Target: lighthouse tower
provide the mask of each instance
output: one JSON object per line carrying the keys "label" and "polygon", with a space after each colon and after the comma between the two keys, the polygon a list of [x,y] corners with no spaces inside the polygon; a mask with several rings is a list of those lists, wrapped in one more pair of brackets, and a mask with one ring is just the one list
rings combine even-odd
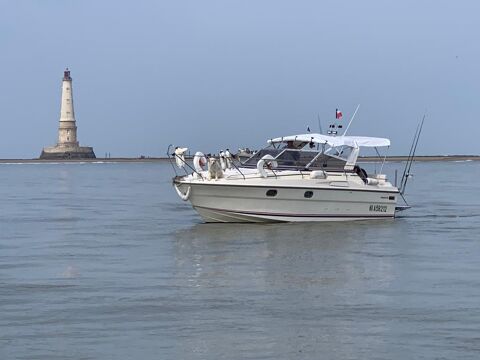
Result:
{"label": "lighthouse tower", "polygon": [[75,159],[96,158],[92,147],[81,147],[77,139],[77,129],[74,111],[72,81],[68,67],[64,72],[64,76],[62,82],[62,88],[61,105],[59,126],[58,133],[58,141],[56,146],[44,148],[40,157],[42,159]]}
{"label": "lighthouse tower", "polygon": [[58,146],[67,146],[78,147],[79,145],[77,138],[77,130],[74,112],[72,84],[72,79],[70,76],[70,72],[68,68],[64,71],[64,75],[62,83],[62,95],[60,117],[59,125],[58,142]]}

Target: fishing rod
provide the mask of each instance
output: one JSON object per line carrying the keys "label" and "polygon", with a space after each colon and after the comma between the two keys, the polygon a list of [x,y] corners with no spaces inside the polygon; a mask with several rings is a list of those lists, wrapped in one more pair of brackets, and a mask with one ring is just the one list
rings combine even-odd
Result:
{"label": "fishing rod", "polygon": [[410,176],[410,172],[412,165],[415,160],[415,155],[417,147],[422,131],[425,118],[425,114],[422,119],[418,134],[413,152],[411,161],[410,161],[406,177],[405,176],[405,181],[403,189],[403,193],[404,192],[407,184],[408,179]]}
{"label": "fishing rod", "polygon": [[424,115],[420,123],[417,127],[417,130],[415,134],[411,149],[411,154],[409,154],[409,159],[408,157],[407,163],[404,170],[404,174],[402,178],[400,193],[403,195],[405,191],[407,183],[408,180],[411,175],[410,173],[412,165],[415,160],[415,155],[419,140],[423,128],[424,122],[426,115]]}
{"label": "fishing rod", "polygon": [[[321,124],[320,115],[318,112],[317,117],[319,130],[319,134],[322,134],[323,133]],[[316,148],[318,152],[319,149],[319,143],[317,143],[317,147]]]}
{"label": "fishing rod", "polygon": [[399,189],[401,193],[401,189],[402,191],[404,181],[407,171],[408,164],[411,158],[415,142],[419,129],[420,124],[417,124],[417,125],[412,142],[405,165],[404,169],[400,183],[400,186]]}
{"label": "fishing rod", "polygon": [[350,120],[347,126],[347,127],[342,135],[343,136],[345,136],[357,113],[359,109],[360,105],[361,104],[358,104],[355,111]]}

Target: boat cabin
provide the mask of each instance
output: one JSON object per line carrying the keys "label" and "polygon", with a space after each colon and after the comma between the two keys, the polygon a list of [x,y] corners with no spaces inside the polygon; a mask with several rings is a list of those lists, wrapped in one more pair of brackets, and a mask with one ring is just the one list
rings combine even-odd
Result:
{"label": "boat cabin", "polygon": [[272,139],[268,140],[269,145],[256,153],[246,160],[242,162],[242,167],[255,168],[258,162],[266,156],[271,156],[276,164],[276,169],[283,170],[307,170],[346,171],[360,172],[356,163],[359,153],[360,147],[388,147],[390,144],[390,140],[382,138],[363,137],[355,136],[330,136],[319,134],[301,134]]}

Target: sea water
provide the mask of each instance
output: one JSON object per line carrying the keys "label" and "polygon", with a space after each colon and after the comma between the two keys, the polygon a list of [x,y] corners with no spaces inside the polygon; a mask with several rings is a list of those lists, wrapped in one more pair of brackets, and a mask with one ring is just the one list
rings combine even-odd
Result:
{"label": "sea water", "polygon": [[[334,223],[286,224],[203,224],[188,202],[180,201],[171,185],[172,169],[168,163],[0,164],[0,359],[404,359],[479,359],[480,353],[480,163],[474,162],[415,163],[405,196],[413,207],[394,220]],[[391,163],[385,168],[391,180],[395,168],[402,169],[402,163]]]}

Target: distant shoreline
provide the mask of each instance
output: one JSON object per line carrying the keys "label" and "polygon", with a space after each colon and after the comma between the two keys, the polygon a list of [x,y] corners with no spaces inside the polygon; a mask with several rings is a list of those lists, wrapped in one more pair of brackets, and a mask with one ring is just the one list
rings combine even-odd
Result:
{"label": "distant shoreline", "polygon": [[[480,161],[480,155],[426,155],[424,156],[415,156],[415,161],[425,162],[440,161]],[[387,156],[386,159],[387,162],[398,162],[407,161],[408,156]],[[360,162],[364,161],[365,162],[372,162],[380,160],[378,157],[359,157],[358,160]]]}
{"label": "distant shoreline", "polygon": [[[31,163],[111,163],[141,163],[164,162],[168,161],[168,158],[164,157],[129,158],[107,158],[85,159],[69,159],[55,160],[33,159],[0,159],[0,164]],[[423,162],[442,161],[480,161],[480,155],[429,155],[427,156],[416,156],[415,161]],[[386,156],[386,162],[402,162],[407,160],[409,156]],[[378,157],[359,157],[358,162],[369,162],[382,161]]]}
{"label": "distant shoreline", "polygon": [[0,164],[12,163],[46,163],[44,164],[53,163],[129,163],[152,162],[163,162],[168,161],[168,158],[164,157],[135,158],[109,158],[69,159],[11,159],[0,159]]}

